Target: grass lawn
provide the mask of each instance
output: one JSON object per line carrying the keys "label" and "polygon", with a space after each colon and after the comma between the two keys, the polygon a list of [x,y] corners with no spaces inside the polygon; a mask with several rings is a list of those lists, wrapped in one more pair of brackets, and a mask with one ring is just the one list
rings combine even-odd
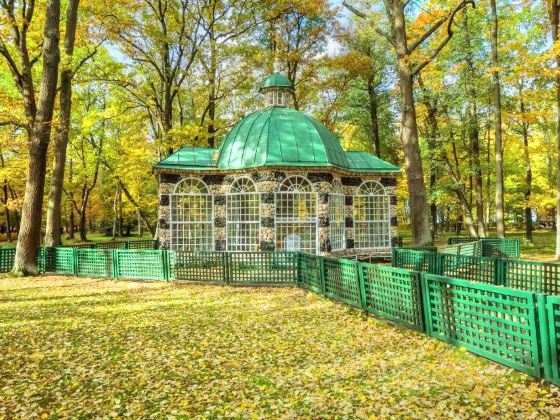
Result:
{"label": "grass lawn", "polygon": [[[108,242],[114,240],[109,236],[107,236],[102,233],[88,233],[87,236],[88,242]],[[114,241],[125,241],[146,240],[150,240],[154,238],[148,233],[144,233],[142,237],[139,237],[135,232],[130,236],[119,238],[115,238]],[[79,233],[75,233],[75,239],[72,240],[68,239],[66,234],[62,235],[62,241],[63,245],[70,245],[81,244],[85,242],[80,240]],[[15,236],[13,242],[7,242],[5,238],[7,235],[0,235],[0,247],[15,247],[16,243]]]}
{"label": "grass lawn", "polygon": [[176,416],[277,418],[314,417],[366,418],[370,416],[387,417],[498,417],[539,418],[560,416],[560,396],[557,388],[415,332],[403,329],[302,290],[287,288],[240,288],[51,277],[17,279],[0,277],[0,418],[101,417],[149,417]]}

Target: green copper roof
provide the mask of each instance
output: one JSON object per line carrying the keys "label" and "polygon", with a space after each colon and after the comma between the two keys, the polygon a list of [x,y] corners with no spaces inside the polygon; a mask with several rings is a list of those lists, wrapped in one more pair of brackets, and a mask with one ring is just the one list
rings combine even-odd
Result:
{"label": "green copper roof", "polygon": [[217,150],[210,148],[196,148],[189,146],[184,146],[176,152],[160,161],[155,167],[158,169],[209,169],[214,168],[216,163],[214,159],[214,156]]}
{"label": "green copper roof", "polygon": [[335,166],[348,169],[349,165],[346,155],[337,139],[329,131],[325,126],[305,114],[290,108],[272,107],[251,114],[238,123],[226,137],[221,144],[219,150],[218,169],[241,169],[262,166]]}
{"label": "green copper roof", "polygon": [[260,89],[275,87],[286,87],[293,88],[292,84],[287,77],[280,73],[271,73],[261,84]]}
{"label": "green copper roof", "polygon": [[336,167],[355,172],[400,172],[399,168],[366,152],[345,152],[336,138],[325,126],[305,114],[290,108],[271,107],[247,116],[234,127],[222,142],[219,149],[184,147],[159,162],[154,168],[172,170],[240,170],[259,167]]}
{"label": "green copper roof", "polygon": [[401,172],[400,168],[385,161],[369,153],[361,151],[354,151],[350,152],[345,152],[350,165],[350,169],[359,172]]}

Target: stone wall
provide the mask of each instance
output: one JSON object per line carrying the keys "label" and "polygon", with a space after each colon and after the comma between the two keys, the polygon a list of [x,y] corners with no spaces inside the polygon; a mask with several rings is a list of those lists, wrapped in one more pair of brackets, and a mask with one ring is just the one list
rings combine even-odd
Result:
{"label": "stone wall", "polygon": [[[312,184],[318,198],[318,243],[319,253],[323,255],[352,256],[365,254],[373,256],[385,257],[390,255],[390,248],[370,250],[358,250],[354,248],[354,221],[353,206],[354,196],[358,188],[364,181],[371,180],[380,182],[385,188],[390,197],[391,225],[391,234],[393,242],[397,237],[396,180],[394,175],[367,174],[351,175],[336,171],[298,170],[291,168],[281,168],[273,170],[257,170],[249,172],[212,173],[208,172],[184,172],[180,174],[163,173],[159,175],[160,186],[159,190],[158,237],[163,249],[169,249],[169,224],[170,216],[169,205],[170,201],[169,196],[179,181],[190,176],[200,178],[207,184],[210,191],[214,196],[214,232],[215,250],[222,251],[226,249],[226,217],[225,204],[230,185],[240,176],[247,176],[255,182],[260,196],[260,250],[266,251],[275,250],[274,201],[274,194],[287,177],[298,175],[306,177]],[[341,181],[345,197],[346,250],[332,252],[331,247],[328,211],[329,205],[329,193],[335,180]]]}

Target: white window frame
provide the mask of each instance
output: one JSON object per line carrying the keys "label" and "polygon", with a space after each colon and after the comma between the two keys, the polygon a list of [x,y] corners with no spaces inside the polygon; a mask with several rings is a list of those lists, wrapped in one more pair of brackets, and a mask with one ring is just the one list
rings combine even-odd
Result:
{"label": "white window frame", "polygon": [[[363,182],[357,190],[354,199],[354,236],[356,249],[383,249],[391,247],[391,226],[390,197],[383,186],[379,182],[370,180]],[[367,197],[366,207],[362,209],[359,208],[361,197]],[[361,232],[375,231],[375,226],[380,224],[381,228],[378,233],[365,233],[363,239]],[[372,217],[379,208],[383,208],[383,215],[379,218]],[[387,238],[381,243],[375,240],[376,237],[383,237]],[[365,212],[366,217],[362,220],[360,215],[360,211]],[[367,208],[367,204],[373,204],[374,208]],[[365,194],[363,193],[366,189],[370,189]],[[378,206],[376,210],[375,206]]]}
{"label": "white window frame", "polygon": [[[226,195],[226,247],[227,251],[235,252],[244,251],[258,251],[260,247],[260,221],[261,217],[260,200],[260,195],[254,182],[248,177],[243,176],[238,178],[231,184],[229,192]],[[242,203],[249,203],[251,198],[256,200],[256,220],[235,220],[231,218],[232,214],[231,207],[235,202],[241,205],[235,208],[240,209],[239,216],[243,210]],[[252,231],[256,230],[256,241],[253,243],[233,241],[232,235],[230,235],[230,229],[233,225],[237,225],[242,232],[245,230]],[[252,191],[243,191],[244,188],[243,183],[250,183]],[[234,191],[238,184],[241,186],[242,191]],[[252,207],[247,206],[244,211],[254,210],[254,206]]]}
{"label": "white window frame", "polygon": [[[173,192],[170,196],[169,218],[170,222],[170,232],[169,237],[170,245],[170,249],[185,251],[213,251],[215,247],[214,216],[214,197],[211,193],[206,183],[199,178],[193,177],[188,177],[183,179],[176,184]],[[174,220],[178,212],[177,208],[178,200],[185,197],[190,198],[205,198],[210,201],[205,203],[205,209],[210,211],[210,215],[205,217],[205,220]],[[207,226],[210,231],[210,236],[204,235],[205,243],[201,246],[197,246],[196,242],[190,246],[185,246],[184,239],[179,246],[178,233],[188,232],[190,227],[202,225]],[[184,184],[196,182],[206,192],[179,192]]]}
{"label": "white window frame", "polygon": [[[283,242],[282,237],[287,236],[290,226],[298,226],[303,229],[309,229],[314,230],[313,241],[314,243],[309,246],[302,245],[300,250],[304,252],[309,252],[315,254],[319,254],[319,228],[318,207],[319,209],[318,195],[312,184],[306,177],[299,175],[288,176],[280,185],[279,189],[274,196],[275,220],[275,246],[277,250],[286,250],[286,243],[281,247],[277,247],[278,243]],[[283,217],[278,214],[279,204],[283,202],[294,202],[293,199],[299,197],[304,197],[306,204],[310,203],[314,209],[314,215],[305,218],[291,217]],[[300,191],[298,187],[294,189],[282,190],[286,185],[289,189],[294,186],[293,180],[303,181],[309,187],[309,191]],[[288,186],[288,183],[292,183],[292,187]]]}
{"label": "white window frame", "polygon": [[[329,206],[328,210],[329,214],[329,226],[331,246],[331,251],[340,251],[346,249],[346,244],[345,205],[345,197],[341,183],[337,178],[332,185],[332,191],[329,195]],[[336,219],[337,213],[340,214],[341,211],[342,216],[341,220]]]}

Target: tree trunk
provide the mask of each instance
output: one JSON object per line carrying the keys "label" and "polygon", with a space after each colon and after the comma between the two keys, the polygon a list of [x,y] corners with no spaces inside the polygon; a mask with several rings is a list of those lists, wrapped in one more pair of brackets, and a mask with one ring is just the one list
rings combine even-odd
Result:
{"label": "tree trunk", "polygon": [[8,191],[8,183],[6,179],[4,180],[3,191],[4,195],[5,211],[6,227],[7,241],[10,242],[12,241],[11,234],[11,230],[10,213],[8,205],[9,198]]}
{"label": "tree trunk", "polygon": [[61,207],[66,159],[66,153],[69,135],[71,115],[72,93],[72,84],[73,72],[71,67],[71,59],[73,55],[77,22],[78,6],[80,0],[70,0],[67,7],[66,26],[64,46],[64,52],[66,57],[70,62],[65,64],[65,66],[61,72],[60,91],[60,120],[55,139],[54,150],[53,169],[49,194],[48,199],[45,241],[46,246],[56,246],[61,244],[61,235],[60,231],[61,217]]}
{"label": "tree trunk", "polygon": [[429,208],[427,200],[423,168],[420,150],[413,89],[413,76],[410,66],[410,58],[408,54],[404,10],[404,6],[396,0],[393,4],[393,37],[395,41],[400,92],[402,100],[401,121],[401,140],[403,144],[411,218],[411,225],[413,245],[420,246],[431,243],[432,239],[429,218]]}
{"label": "tree trunk", "polygon": [[118,183],[117,185],[113,202],[113,220],[112,237],[114,240],[117,235],[118,231],[117,232],[118,216],[118,197],[120,185]]}
{"label": "tree trunk", "polygon": [[371,127],[371,136],[372,144],[374,152],[377,157],[381,157],[380,135],[379,130],[378,107],[378,102],[377,93],[375,89],[375,84],[373,72],[370,72],[367,83],[367,88],[369,100],[369,112]]}
{"label": "tree trunk", "polygon": [[38,101],[36,117],[28,129],[29,139],[29,153],[28,172],[22,209],[20,230],[16,250],[13,272],[19,274],[32,274],[37,273],[36,258],[36,250],[40,243],[43,198],[45,182],[47,151],[50,138],[51,126],[57,87],[58,73],[58,68],[60,60],[59,44],[60,0],[47,0],[43,47],[43,63],[41,85]]}
{"label": "tree trunk", "polygon": [[496,183],[496,235],[500,238],[505,238],[504,207],[504,186],[503,163],[502,130],[501,90],[499,72],[498,67],[499,63],[498,56],[498,18],[497,13],[496,0],[490,0],[492,15],[492,40],[491,44],[493,72],[493,93],[495,117],[495,161]]}
{"label": "tree trunk", "polygon": [[469,31],[470,30],[467,18],[465,18],[465,40],[467,51],[466,57],[467,71],[471,82],[468,87],[468,94],[470,102],[468,112],[468,122],[469,136],[471,144],[472,160],[472,166],[474,173],[474,192],[476,205],[477,223],[478,237],[486,237],[486,231],[484,221],[483,184],[480,156],[480,138],[476,87],[474,84],[476,77]]}
{"label": "tree trunk", "polygon": [[75,238],[75,217],[74,208],[72,204],[71,203],[70,208],[69,223],[70,227],[67,238],[70,240],[74,240]]}
{"label": "tree trunk", "polygon": [[[557,168],[556,179],[557,189],[556,193],[557,197],[556,214],[556,249],[555,258],[560,260],[560,75],[558,72],[560,69],[560,55],[556,55],[555,59],[556,63],[556,69],[557,73],[555,78],[556,96],[557,105],[556,106],[557,119],[556,132],[556,154]],[[547,2],[551,26],[552,39],[553,43],[559,42],[560,6],[556,1],[551,1]]]}

